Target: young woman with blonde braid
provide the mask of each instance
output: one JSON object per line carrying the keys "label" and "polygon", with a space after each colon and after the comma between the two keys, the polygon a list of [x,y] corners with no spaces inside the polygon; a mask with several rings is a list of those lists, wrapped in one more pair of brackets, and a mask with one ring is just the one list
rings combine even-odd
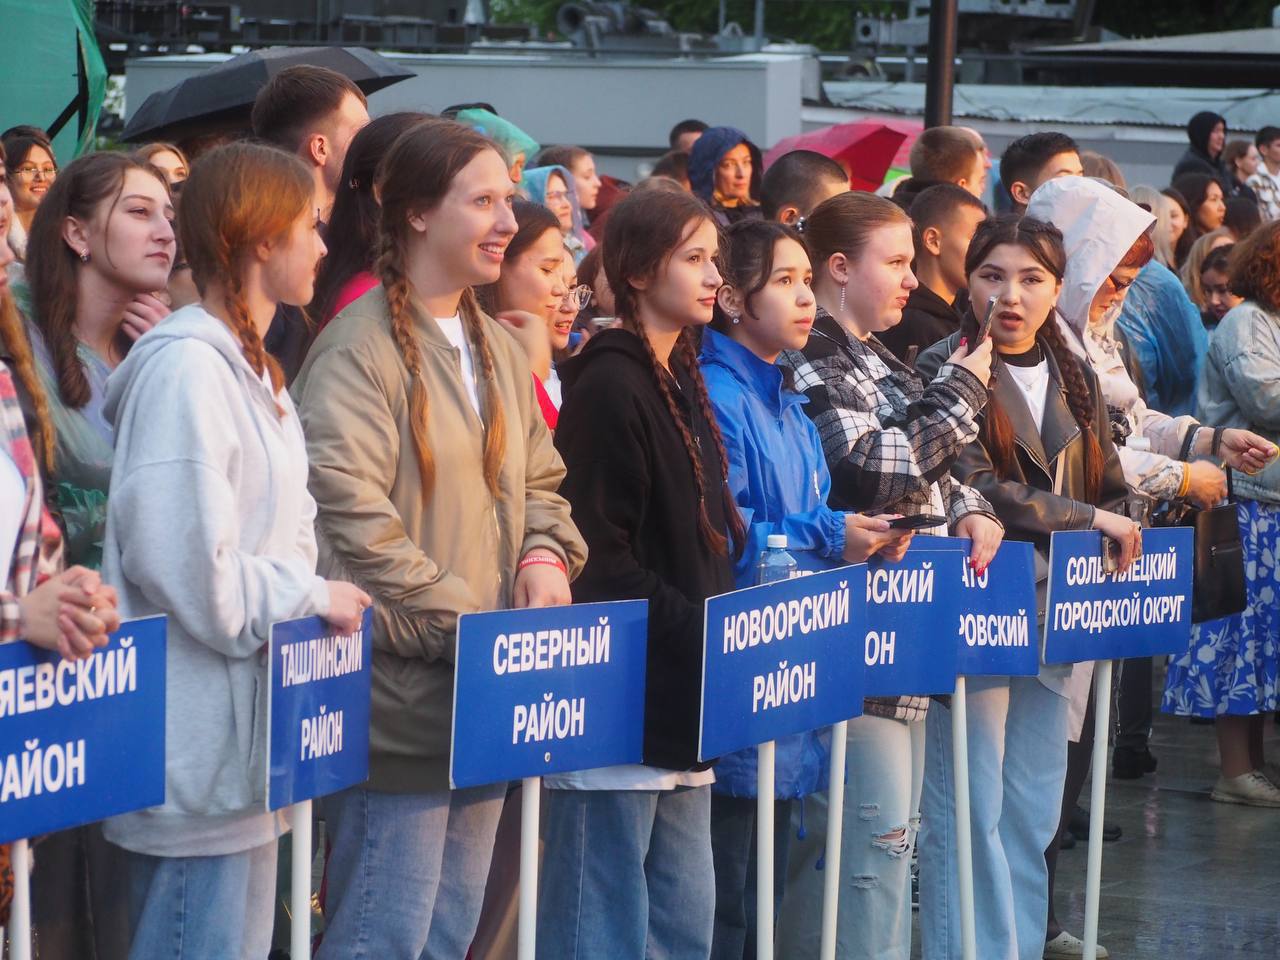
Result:
{"label": "young woman with blonde braid", "polygon": [[558,489],[564,472],[535,400],[529,363],[512,337],[478,308],[470,287],[497,281],[515,226],[508,166],[493,141],[451,120],[426,120],[402,134],[386,155],[376,187],[381,204],[377,287],[339,313],[318,337],[294,386],[307,436],[311,489],[317,500],[322,571],[341,571],[370,592],[376,602],[369,781],[325,799],[324,811],[331,834],[327,929],[319,957],[461,958],[467,953],[478,919],[506,784],[450,791],[448,769],[457,616],[474,611],[569,603],[569,579],[581,567],[586,552]]}
{"label": "young woman with blonde braid", "polygon": [[267,669],[262,650],[273,622],[319,614],[343,632],[355,629],[370,598],[349,583],[327,582],[315,574],[314,502],[306,490],[307,462],[301,427],[278,368],[261,343],[279,302],[302,305],[311,300],[316,266],[323,252],[312,179],[298,159],[268,147],[242,143],[217,148],[196,163],[184,189],[183,244],[202,300],[176,312],[138,341],[110,380],[105,411],[116,437],[104,555],[104,580],[118,588],[124,617],[168,614],[166,801],[158,807],[108,820],[106,838],[130,852],[128,874],[133,958],[264,957],[270,948],[277,839],[290,828],[286,813],[265,810]]}

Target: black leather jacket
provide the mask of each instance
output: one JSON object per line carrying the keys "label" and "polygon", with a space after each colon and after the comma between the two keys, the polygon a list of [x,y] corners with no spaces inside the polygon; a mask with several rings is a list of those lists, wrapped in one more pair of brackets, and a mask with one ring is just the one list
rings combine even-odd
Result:
{"label": "black leather jacket", "polygon": [[[954,477],[984,495],[1005,526],[1005,539],[1032,542],[1036,549],[1038,598],[1042,609],[1047,578],[1050,536],[1054,531],[1090,529],[1096,508],[1124,513],[1128,492],[1119,459],[1111,439],[1106,407],[1094,375],[1086,365],[1080,365],[1096,407],[1094,423],[1105,427],[1097,432],[1104,459],[1102,490],[1096,505],[1084,502],[1085,471],[1082,433],[1071,412],[1061,387],[1061,374],[1052,354],[1046,350],[1051,382],[1045,406],[1042,429],[1037,429],[1022,394],[996,354],[992,377],[994,395],[1010,419],[1015,432],[1017,453],[1013,476],[1000,480],[980,439],[967,445],[952,468]],[[926,351],[917,361],[917,370],[927,382],[958,347],[959,332]],[[1052,493],[1058,456],[1064,456],[1062,495]]]}

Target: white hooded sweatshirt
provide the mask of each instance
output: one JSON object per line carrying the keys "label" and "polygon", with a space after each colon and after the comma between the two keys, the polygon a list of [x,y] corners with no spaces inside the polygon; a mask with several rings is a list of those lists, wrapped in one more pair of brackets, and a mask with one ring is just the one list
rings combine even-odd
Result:
{"label": "white hooded sweatshirt", "polygon": [[1115,334],[1115,322],[1122,304],[1115,306],[1098,322],[1089,324],[1089,311],[1094,297],[1137,238],[1155,222],[1154,216],[1099,181],[1083,177],[1065,177],[1048,181],[1033,193],[1026,215],[1055,224],[1063,233],[1068,260],[1058,307],[1063,338],[1078,356],[1087,359],[1098,379],[1107,404],[1124,412],[1131,431],[1127,443],[1116,447],[1128,485],[1135,490],[1157,500],[1175,499],[1182,483],[1185,466],[1176,459],[1188,429],[1199,426],[1192,417],[1172,417],[1146,406],[1125,365],[1122,348]]}
{"label": "white hooded sweatshirt", "polygon": [[266,643],[272,622],[328,612],[328,586],[315,573],[314,502],[307,491],[307,461],[300,423],[287,391],[273,396],[268,381],[255,375],[231,330],[196,303],[175,312],[141,338],[108,381],[105,415],[114,424],[115,441],[102,574],[118,590],[124,618],[167,613],[166,800],[162,806],[113,818],[104,826],[107,838],[126,849],[155,856],[202,856],[232,854],[270,842],[288,829],[286,817],[265,808],[266,702]]}

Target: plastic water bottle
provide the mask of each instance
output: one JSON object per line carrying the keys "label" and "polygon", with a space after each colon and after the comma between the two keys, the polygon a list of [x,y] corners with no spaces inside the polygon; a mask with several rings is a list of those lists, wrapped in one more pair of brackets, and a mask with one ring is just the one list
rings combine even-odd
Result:
{"label": "plastic water bottle", "polygon": [[772,534],[767,536],[767,547],[761,554],[757,566],[756,584],[765,584],[793,578],[799,574],[797,561],[787,550],[787,538],[785,534]]}

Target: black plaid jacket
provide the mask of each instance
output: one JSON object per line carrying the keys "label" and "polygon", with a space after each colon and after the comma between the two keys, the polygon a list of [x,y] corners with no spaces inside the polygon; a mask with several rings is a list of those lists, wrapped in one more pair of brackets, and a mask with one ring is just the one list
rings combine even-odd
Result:
{"label": "black plaid jacket", "polygon": [[[954,480],[949,472],[961,450],[978,436],[978,415],[987,402],[987,391],[978,379],[962,368],[946,363],[928,386],[873,337],[863,341],[850,337],[835,319],[820,309],[804,351],[786,351],[777,362],[792,372],[794,387],[809,399],[805,409],[817,427],[832,478],[830,504],[834,509],[898,513],[909,516],[932,514],[946,516],[950,527],[969,514],[980,513],[998,522],[989,503],[977,491]],[[865,713],[905,720],[921,719],[927,710],[927,697],[906,697],[895,700],[867,699]]]}

